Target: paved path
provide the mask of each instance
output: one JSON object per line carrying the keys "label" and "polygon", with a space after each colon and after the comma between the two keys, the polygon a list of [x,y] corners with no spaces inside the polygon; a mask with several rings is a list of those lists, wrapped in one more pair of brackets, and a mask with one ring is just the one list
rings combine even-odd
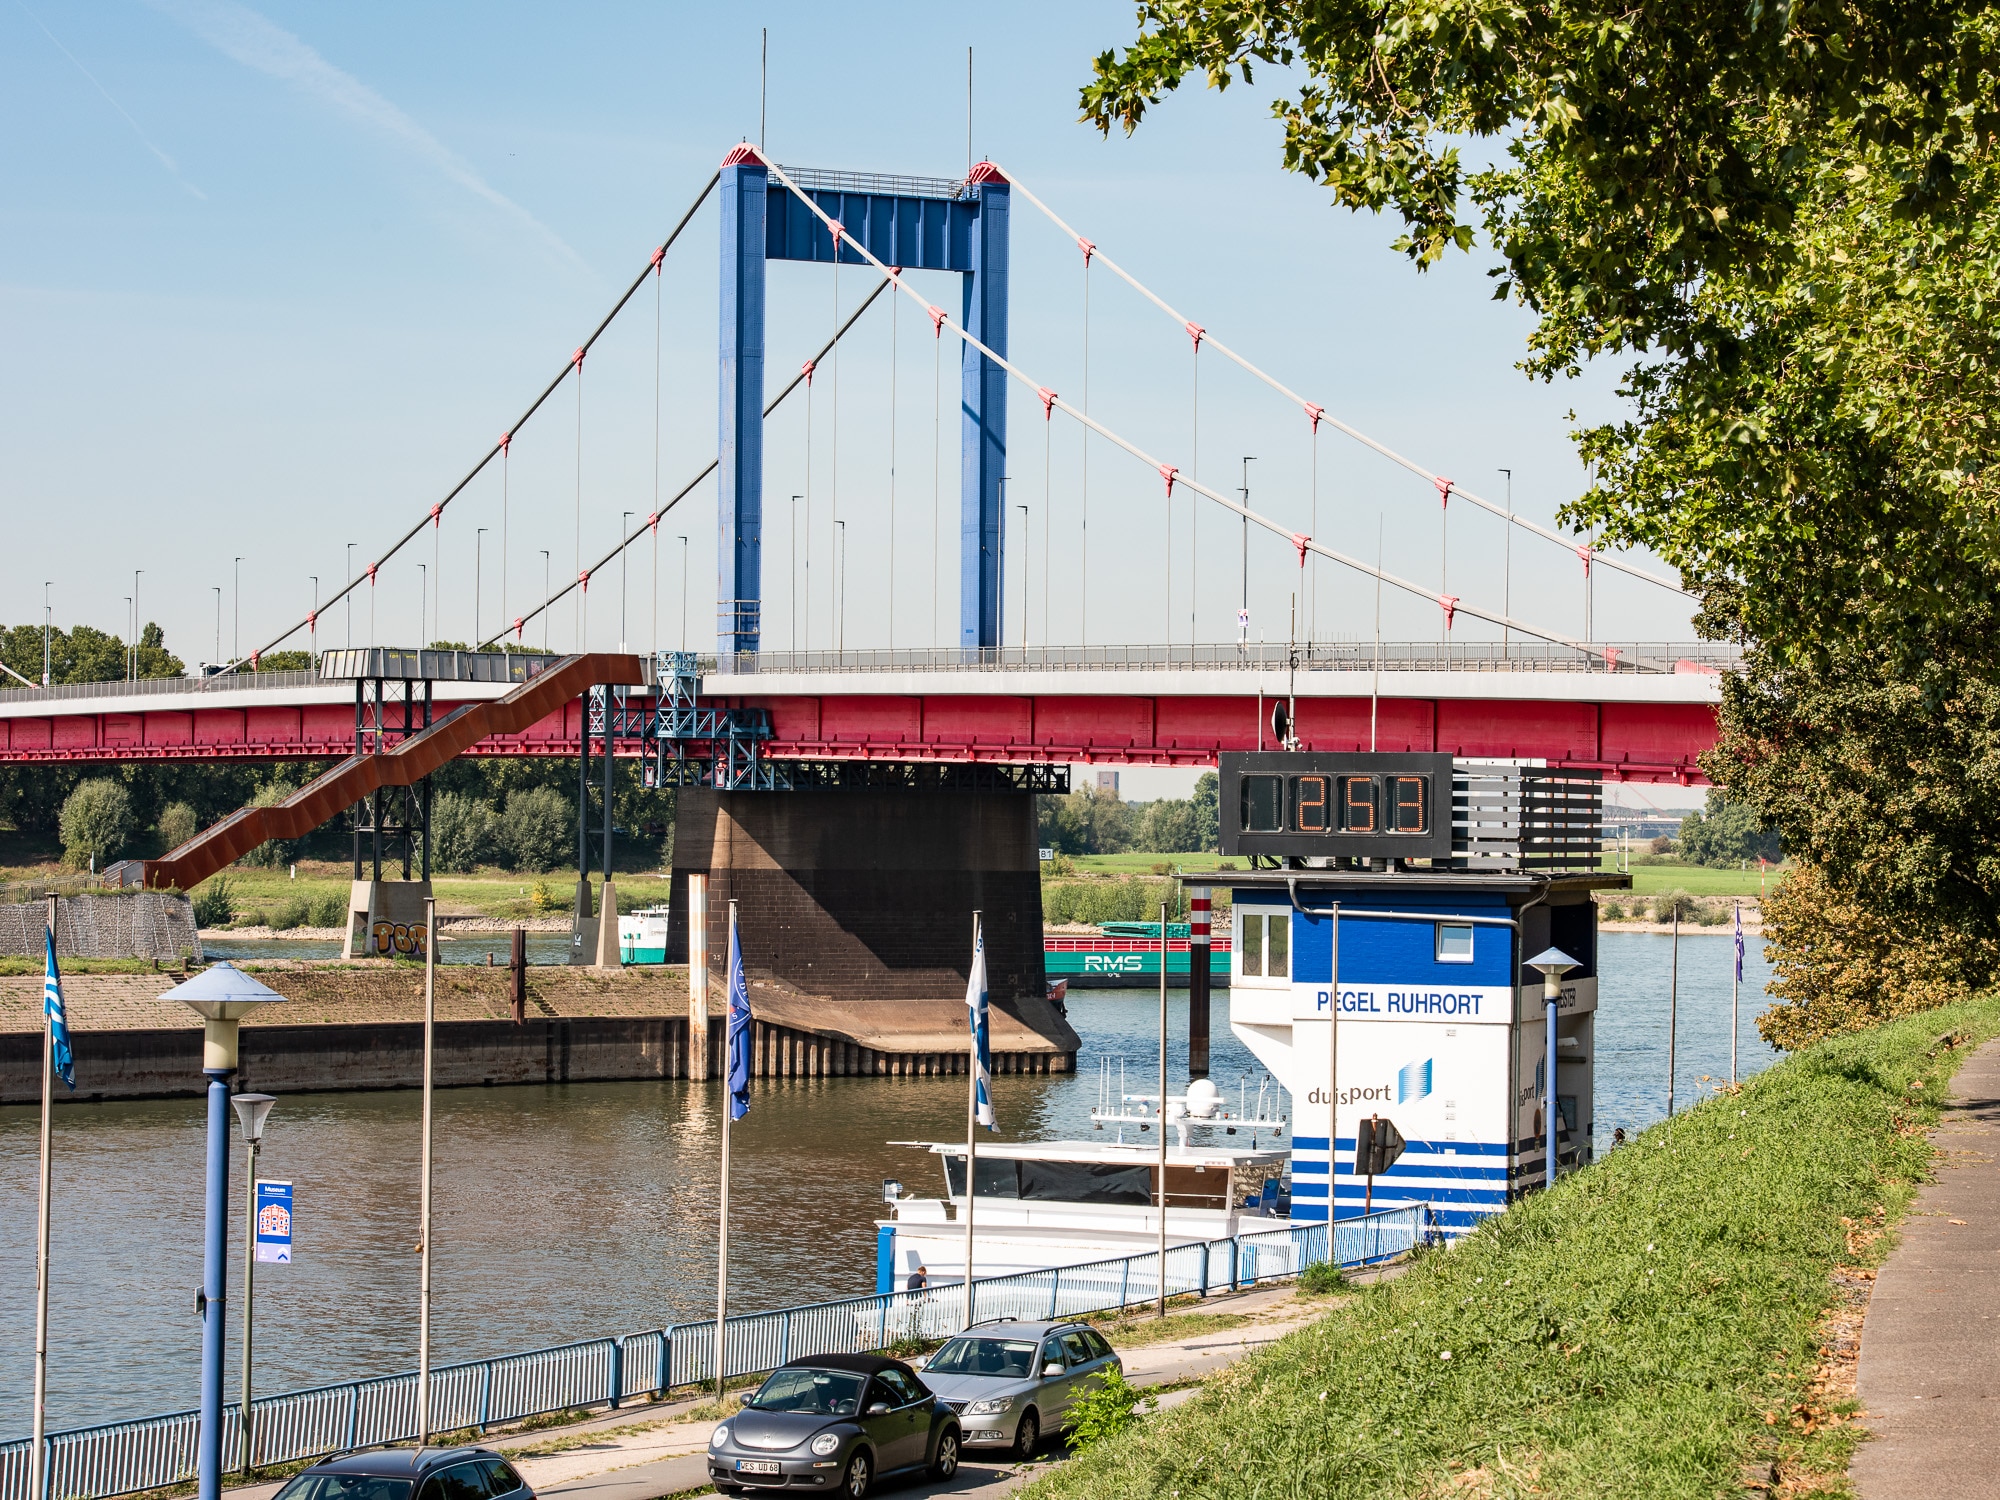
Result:
{"label": "paved path", "polygon": [[2000,1500],[2000,1042],[1993,1042],[1968,1059],[1955,1079],[1955,1096],[1934,1139],[1943,1154],[1936,1180],[1922,1189],[1902,1230],[1902,1239],[1879,1272],[1864,1325],[1858,1372],[1859,1395],[1873,1439],[1860,1446],[1850,1471],[1863,1500]]}
{"label": "paved path", "polygon": [[[532,1487],[545,1500],[656,1500],[707,1485],[706,1445],[714,1420],[689,1420],[690,1402],[630,1407],[569,1428],[492,1439],[491,1446],[513,1458]],[[1120,1348],[1128,1379],[1142,1388],[1199,1379],[1330,1310],[1330,1301],[1299,1299],[1289,1284],[1233,1296],[1217,1296],[1183,1310],[1187,1314],[1234,1314],[1250,1320],[1237,1328],[1190,1332],[1178,1338]],[[1032,1464],[970,1453],[953,1481],[940,1483],[924,1478],[888,1483],[883,1492],[912,1500],[927,1496],[998,1497],[1022,1486],[1064,1458],[1060,1443],[1051,1443]],[[227,1500],[269,1500],[279,1486],[270,1484],[226,1491]],[[1162,1394],[1157,1403],[1163,1409],[1196,1394],[1187,1387]],[[557,1447],[562,1451],[535,1454],[535,1449]]]}

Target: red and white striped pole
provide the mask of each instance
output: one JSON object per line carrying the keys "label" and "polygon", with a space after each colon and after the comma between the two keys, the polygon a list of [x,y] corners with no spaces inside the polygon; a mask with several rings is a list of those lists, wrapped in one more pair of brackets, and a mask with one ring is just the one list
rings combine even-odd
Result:
{"label": "red and white striped pole", "polygon": [[1189,1068],[1191,1077],[1207,1076],[1210,1068],[1210,1007],[1211,975],[1210,916],[1211,908],[1210,887],[1192,885],[1189,889]]}

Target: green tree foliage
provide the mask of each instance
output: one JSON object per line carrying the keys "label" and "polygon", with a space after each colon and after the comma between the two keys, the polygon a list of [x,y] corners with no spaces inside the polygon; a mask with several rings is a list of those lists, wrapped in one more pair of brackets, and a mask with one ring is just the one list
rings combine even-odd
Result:
{"label": "green tree foliage", "polygon": [[[304,839],[272,839],[261,844],[244,856],[239,862],[251,866],[282,868],[296,861],[301,855]],[[285,775],[282,766],[272,780],[259,787],[248,800],[248,805],[263,807],[273,806],[291,795],[304,780],[294,785]]]}
{"label": "green tree foliage", "polygon": [[197,925],[204,928],[227,926],[235,917],[235,891],[227,875],[218,874],[198,886],[191,897]]}
{"label": "green tree foliage", "polygon": [[[1999,906],[1990,850],[2000,847],[1987,742],[2000,692],[1992,603],[2000,590],[2000,495],[1993,410],[2000,392],[2000,164],[1994,157],[2000,24],[1987,8],[1958,4],[1918,8],[1829,0],[1782,6],[1519,7],[1483,0],[1446,10],[1412,0],[1314,6],[1157,0],[1142,6],[1136,45],[1101,57],[1082,101],[1087,119],[1134,128],[1150,105],[1192,73],[1221,88],[1265,62],[1296,67],[1297,93],[1276,103],[1287,166],[1323,183],[1337,203],[1401,215],[1404,251],[1421,267],[1484,230],[1497,282],[1536,317],[1524,368],[1545,380],[1616,354],[1629,416],[1579,435],[1597,482],[1562,514],[1612,546],[1647,545],[1667,559],[1701,600],[1700,629],[1749,647],[1746,672],[1725,680],[1721,742],[1704,763],[1719,786],[1817,874],[1790,896],[1788,992],[1865,1017],[1894,1013],[1916,993],[1911,971],[1857,961],[1837,924],[1858,910],[1951,964],[1954,982],[1978,982]],[[1493,158],[1481,167],[1460,160],[1469,141]]]}
{"label": "green tree foliage", "polygon": [[1042,890],[1043,919],[1054,924],[1080,923],[1096,925],[1112,921],[1157,921],[1160,902],[1167,901],[1172,917],[1184,915],[1184,894],[1178,882],[1131,877],[1117,880],[1094,879],[1043,882]]}
{"label": "green tree foliage", "polygon": [[121,781],[99,777],[79,784],[63,802],[60,824],[65,863],[76,870],[92,866],[101,869],[110,858],[123,852],[132,837],[134,826],[131,796]]}
{"label": "green tree foliage", "polygon": [[1197,850],[1219,852],[1219,778],[1216,772],[1204,772],[1197,780],[1191,799],[1196,824]]}
{"label": "green tree foliage", "polygon": [[1133,848],[1139,820],[1131,807],[1114,796],[1098,794],[1093,788],[1082,788],[1060,797],[1048,796],[1038,797],[1038,822],[1041,845],[1066,854],[1110,854]]}
{"label": "green tree foliage", "polygon": [[499,848],[498,820],[487,804],[472,797],[453,793],[435,796],[431,811],[433,868],[448,873],[469,873],[493,859]]}
{"label": "green tree foliage", "polygon": [[159,814],[156,827],[163,850],[169,851],[192,839],[200,830],[199,820],[193,808],[187,803],[178,801],[167,805]]}
{"label": "green tree foliage", "polygon": [[1704,811],[1689,814],[1681,825],[1680,854],[1684,862],[1716,868],[1732,868],[1761,858],[1776,862],[1782,854],[1776,834],[1762,828],[1755,812],[1746,803],[1730,801],[1720,788],[1711,788]]}
{"label": "green tree foliage", "polygon": [[[128,673],[129,645],[122,637],[82,624],[67,631],[58,628],[51,631],[50,646],[51,679],[55,685],[124,680]],[[40,683],[43,659],[43,632],[40,624],[0,628],[0,659],[31,682]],[[138,676],[145,678],[185,676],[185,664],[165,647],[161,626],[149,622],[142,632],[138,654]]]}
{"label": "green tree foliage", "polygon": [[549,788],[535,788],[510,795],[498,818],[498,844],[516,870],[542,872],[560,867],[573,854],[575,837],[574,804]]}

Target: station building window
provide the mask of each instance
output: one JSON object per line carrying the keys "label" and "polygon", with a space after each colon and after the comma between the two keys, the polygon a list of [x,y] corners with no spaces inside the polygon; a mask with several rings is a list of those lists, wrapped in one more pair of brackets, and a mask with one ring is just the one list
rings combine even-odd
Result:
{"label": "station building window", "polygon": [[1238,905],[1235,909],[1235,927],[1234,942],[1238,965],[1237,976],[1247,983],[1289,983],[1289,944],[1290,912],[1285,909],[1262,909]]}
{"label": "station building window", "polygon": [[1459,963],[1468,964],[1474,961],[1474,927],[1470,924],[1440,922],[1435,925],[1435,958],[1438,963]]}

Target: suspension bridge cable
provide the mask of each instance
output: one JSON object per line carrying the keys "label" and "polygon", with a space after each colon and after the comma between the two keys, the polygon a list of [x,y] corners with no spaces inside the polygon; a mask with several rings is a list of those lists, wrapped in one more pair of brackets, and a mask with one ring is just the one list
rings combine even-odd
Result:
{"label": "suspension bridge cable", "polygon": [[[1287,538],[1296,550],[1314,551],[1364,575],[1376,577],[1415,596],[1436,603],[1445,611],[1448,624],[1457,611],[1604,660],[1603,648],[1468,604],[1453,596],[1434,594],[1423,586],[1341,553],[1207,487],[1198,481],[1180,478],[1178,468],[1162,461],[1122,435],[1078,410],[954,321],[946,311],[931,304],[861,243],[841,229],[840,237],[899,290],[923,306],[937,327],[950,326],[955,335],[1013,378],[1102,437],[1153,468],[1165,480],[1170,504],[1175,482],[1274,533]],[[766,161],[766,168],[832,233],[839,225],[778,164]]]}
{"label": "suspension bridge cable", "polygon": [[[1207,339],[1222,355],[1300,407],[1316,426],[1322,420],[1394,463],[1438,487],[1447,498],[1454,494],[1514,524],[1578,554],[1588,568],[1591,560],[1687,597],[1686,590],[1669,580],[1578,543],[1475,494],[1334,417],[1211,335]],[[1031,191],[1011,169],[994,164],[1010,184],[1053,223],[1103,261],[1112,272],[1184,327],[1197,326],[1082,236]]]}
{"label": "suspension bridge cable", "polygon": [[[802,383],[807,383],[813,369],[855,325],[893,281],[886,275],[781,391],[764,406],[763,415],[767,420]],[[580,577],[552,593],[532,611],[508,623],[507,628],[518,633],[529,622],[548,611],[586,578],[613,561],[649,528],[641,526],[588,568],[580,570]],[[693,477],[659,509],[658,515],[664,515],[717,471],[720,459],[711,459],[703,469]],[[501,633],[477,645],[483,650],[501,640],[507,632],[504,628]]]}
{"label": "suspension bridge cable", "polygon": [[[576,361],[574,355],[494,445],[425,517],[403,534],[383,554],[327,601],[329,605],[340,601],[365,580],[372,582],[377,569],[421,533],[422,527],[440,513],[483,472],[495,456],[506,452],[514,435],[528,422],[568,377]],[[578,352],[586,354],[659,265],[720,181],[719,170],[706,183],[650,260],[580,346]],[[303,618],[251,654],[251,660],[275,648],[311,623]],[[233,661],[222,673],[235,673],[239,664]]]}

